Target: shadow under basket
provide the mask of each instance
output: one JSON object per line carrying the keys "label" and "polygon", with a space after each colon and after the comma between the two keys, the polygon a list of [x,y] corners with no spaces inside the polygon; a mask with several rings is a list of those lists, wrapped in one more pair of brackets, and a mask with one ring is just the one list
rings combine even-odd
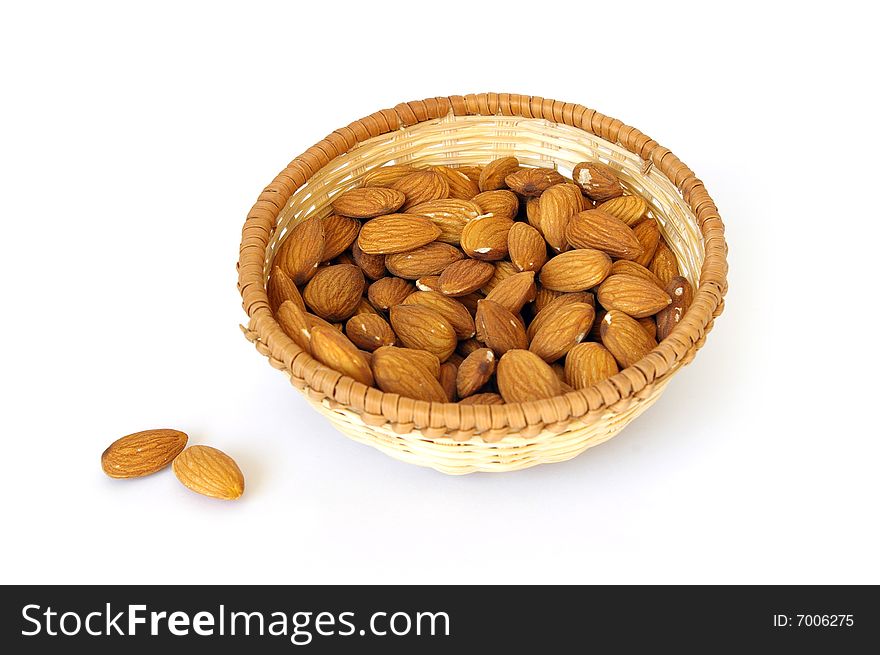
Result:
{"label": "shadow under basket", "polygon": [[[244,224],[239,263],[239,288],[249,320],[245,335],[335,427],[353,439],[372,446],[398,459],[452,474],[511,471],[569,459],[611,438],[656,401],[674,373],[693,359],[723,307],[727,270],[724,228],[714,203],[698,178],[668,150],[634,128],[580,105],[529,96],[490,93],[425,99],[382,110],[339,129],[295,159],[261,194]],[[581,161],[601,161],[613,167],[626,189],[645,198],[682,271],[696,289],[693,304],[672,333],[640,361],[593,387],[538,401],[487,406],[418,401],[365,386],[315,361],[285,335],[271,313],[265,286],[275,251],[293,225],[313,215],[329,215],[332,198],[356,186],[368,171],[392,162],[422,165],[478,165],[512,154],[524,165],[556,167],[566,175]]]}

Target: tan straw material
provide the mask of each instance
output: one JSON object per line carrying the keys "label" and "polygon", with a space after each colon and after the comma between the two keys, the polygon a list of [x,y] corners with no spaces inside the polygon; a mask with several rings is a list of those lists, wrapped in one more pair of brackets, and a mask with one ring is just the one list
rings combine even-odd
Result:
{"label": "tan straw material", "polygon": [[[249,214],[243,229],[239,265],[239,287],[249,322],[244,334],[339,430],[396,458],[453,474],[481,471],[511,471],[539,464],[566,460],[615,435],[656,400],[673,374],[694,357],[723,307],[727,270],[724,228],[714,203],[699,180],[674,154],[634,128],[580,105],[521,95],[488,93],[435,98],[405,103],[375,113],[337,130],[299,156],[266,187]],[[271,313],[265,287],[274,252],[292,226],[310,216],[329,214],[331,198],[355,186],[370,169],[390,163],[478,165],[509,154],[527,165],[554,166],[566,174],[580,161],[601,160],[615,169],[626,188],[646,199],[684,274],[697,289],[692,306],[672,333],[641,361],[593,387],[534,402],[487,406],[419,401],[369,388],[315,361],[284,334]]]}

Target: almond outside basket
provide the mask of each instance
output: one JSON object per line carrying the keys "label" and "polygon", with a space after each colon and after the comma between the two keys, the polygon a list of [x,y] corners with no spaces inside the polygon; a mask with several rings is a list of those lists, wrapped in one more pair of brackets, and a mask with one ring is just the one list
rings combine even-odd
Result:
{"label": "almond outside basket", "polygon": [[[488,93],[434,98],[404,103],[372,114],[334,132],[291,162],[262,192],[243,225],[238,283],[249,322],[244,334],[335,427],[353,439],[372,446],[398,459],[452,474],[512,471],[540,464],[567,460],[611,438],[656,401],[674,373],[693,359],[723,307],[727,270],[724,228],[715,205],[699,179],[675,155],[638,130],[580,105],[524,95]],[[329,214],[331,198],[358,185],[366,171],[390,163],[463,165],[480,164],[513,154],[525,165],[555,166],[566,175],[581,161],[602,161],[615,169],[625,187],[646,199],[678,261],[682,273],[697,289],[691,308],[671,335],[640,361],[593,387],[539,401],[491,406],[446,404],[413,400],[365,386],[315,361],[284,334],[270,311],[265,287],[274,253],[292,225],[311,216]]]}

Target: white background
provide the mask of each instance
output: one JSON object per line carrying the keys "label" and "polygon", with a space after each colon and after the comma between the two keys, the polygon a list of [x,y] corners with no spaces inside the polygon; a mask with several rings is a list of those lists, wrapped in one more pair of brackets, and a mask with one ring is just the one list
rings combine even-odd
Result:
{"label": "white background", "polygon": [[[510,582],[880,582],[878,513],[877,346],[877,169],[876,34],[860,4],[738,3],[725,10],[711,3],[447,3],[149,3],[6,3],[0,17],[2,252],[2,519],[0,581],[25,583]],[[705,182],[728,226],[731,272],[727,309],[695,362],[676,377],[659,403],[613,441],[566,463],[510,474],[451,477],[400,463],[335,433],[242,337],[235,271],[241,224],[258,193],[288,161],[338,126],[403,100],[488,90],[527,93],[587,104],[639,128],[676,152]],[[241,501],[223,504],[181,488],[170,471],[136,481],[111,481],[100,471],[99,455],[111,440],[138,429],[173,426],[236,457],[248,481]]]}

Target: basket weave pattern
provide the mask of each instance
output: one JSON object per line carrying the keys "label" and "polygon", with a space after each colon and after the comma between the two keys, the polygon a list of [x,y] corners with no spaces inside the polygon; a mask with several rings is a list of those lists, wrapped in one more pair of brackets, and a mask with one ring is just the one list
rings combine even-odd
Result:
{"label": "basket weave pattern", "polygon": [[[249,320],[245,335],[342,433],[403,460],[451,473],[516,470],[537,464],[566,460],[610,438],[656,401],[671,376],[694,357],[723,307],[727,269],[723,225],[713,202],[696,176],[668,150],[634,128],[579,105],[529,96],[487,93],[410,102],[372,114],[332,133],[291,162],[260,195],[243,228],[239,265],[239,288]],[[315,361],[286,336],[271,314],[265,286],[274,252],[293,224],[312,216],[328,215],[333,197],[356,186],[367,171],[387,163],[477,165],[511,154],[527,165],[554,166],[567,173],[580,161],[601,160],[614,168],[626,189],[645,198],[682,270],[697,290],[691,308],[670,335],[639,362],[595,386],[540,401],[489,406],[421,402],[365,386]]]}

